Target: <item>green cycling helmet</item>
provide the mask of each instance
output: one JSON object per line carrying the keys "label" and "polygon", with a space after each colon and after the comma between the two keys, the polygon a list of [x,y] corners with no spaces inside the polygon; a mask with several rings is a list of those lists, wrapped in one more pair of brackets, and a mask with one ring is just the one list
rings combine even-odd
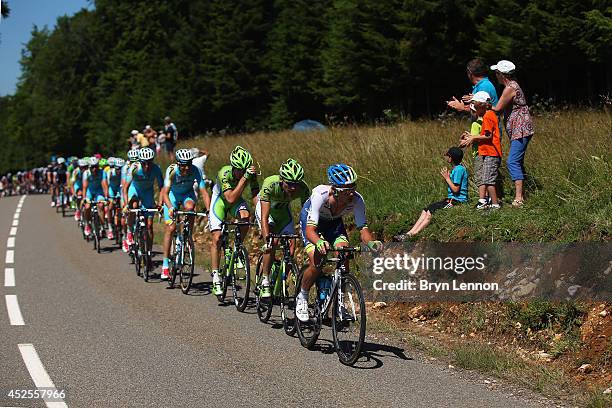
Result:
{"label": "green cycling helmet", "polygon": [[295,159],[290,158],[281,165],[279,172],[281,179],[285,181],[294,183],[302,181],[304,177],[304,171],[302,167]]}
{"label": "green cycling helmet", "polygon": [[244,148],[240,146],[236,146],[230,155],[230,164],[235,168],[242,170],[249,168],[253,164],[253,159],[250,153]]}
{"label": "green cycling helmet", "polygon": [[105,158],[101,158],[99,162],[99,167],[103,169],[108,165],[108,160]]}

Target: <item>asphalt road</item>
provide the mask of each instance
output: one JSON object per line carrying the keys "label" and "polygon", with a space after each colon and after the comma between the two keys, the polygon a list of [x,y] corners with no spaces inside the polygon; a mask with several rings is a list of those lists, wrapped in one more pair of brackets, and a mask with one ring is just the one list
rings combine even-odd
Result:
{"label": "asphalt road", "polygon": [[[492,389],[469,373],[457,373],[442,366],[425,362],[414,351],[368,341],[366,356],[353,368],[341,365],[331,347],[331,332],[325,329],[316,352],[302,348],[297,339],[286,336],[278,324],[261,324],[252,308],[241,314],[232,306],[220,306],[207,289],[208,275],[201,274],[194,279],[198,287],[188,297],[155,279],[147,283],[136,276],[127,256],[118,249],[96,254],[91,245],[83,241],[72,218],[63,218],[48,206],[48,196],[27,196],[19,213],[15,214],[20,197],[0,198],[0,258],[4,251],[14,251],[13,263],[7,253],[5,268],[14,268],[15,286],[2,286],[3,298],[16,296],[24,325],[11,325],[6,301],[0,316],[0,406],[44,407],[43,400],[8,398],[10,390],[34,390],[39,385],[52,381],[57,390],[65,390],[64,404],[71,407],[199,407],[252,406],[388,407],[513,407],[544,406],[530,397],[520,397],[501,387]],[[39,357],[42,367],[32,362],[32,349]],[[65,406],[58,402],[47,406]]]}

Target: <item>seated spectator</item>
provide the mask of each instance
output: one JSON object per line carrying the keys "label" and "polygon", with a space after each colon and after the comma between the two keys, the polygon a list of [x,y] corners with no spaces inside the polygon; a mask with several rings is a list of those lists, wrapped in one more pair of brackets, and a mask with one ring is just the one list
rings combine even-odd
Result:
{"label": "seated spectator", "polygon": [[433,213],[440,209],[448,209],[454,206],[468,201],[468,174],[466,168],[461,164],[463,157],[463,151],[457,147],[451,147],[444,156],[447,162],[453,166],[450,174],[446,166],[440,170],[440,174],[447,184],[447,197],[441,201],[435,202],[424,208],[419,218],[414,225],[411,230],[404,234],[396,236],[395,239],[401,241],[411,237],[419,233],[430,224]]}

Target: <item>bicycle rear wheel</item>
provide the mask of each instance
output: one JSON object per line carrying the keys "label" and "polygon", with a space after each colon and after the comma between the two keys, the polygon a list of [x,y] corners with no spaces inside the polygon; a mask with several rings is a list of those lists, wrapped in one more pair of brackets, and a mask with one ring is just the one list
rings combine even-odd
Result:
{"label": "bicycle rear wheel", "polygon": [[142,229],[139,238],[139,250],[141,254],[140,258],[141,262],[141,268],[142,276],[145,282],[148,282],[149,277],[150,263],[150,258],[148,252],[146,248],[147,236],[147,232],[146,228],[143,232]]}
{"label": "bicycle rear wheel", "polygon": [[263,273],[263,254],[259,256],[256,267],[256,286],[254,292],[256,296],[256,307],[258,316],[261,322],[266,323],[269,319],[271,315],[272,311],[273,304],[272,300],[272,296],[267,297],[261,297],[261,289],[260,287],[262,279]]}
{"label": "bicycle rear wheel", "polygon": [[281,315],[283,322],[283,327],[286,334],[290,336],[294,335],[297,329],[295,321],[295,298],[298,292],[297,280],[299,272],[296,265],[293,263],[285,263],[285,270],[284,272],[286,276],[283,285],[283,290],[281,300]]}
{"label": "bicycle rear wheel", "polygon": [[234,255],[234,268],[232,276],[232,287],[234,299],[234,303],[238,311],[243,312],[248,305],[250,286],[250,269],[248,253],[245,247],[241,245]]}
{"label": "bicycle rear wheel", "polygon": [[63,191],[60,195],[61,205],[61,209],[62,217],[65,217],[65,210],[64,195]]}
{"label": "bicycle rear wheel", "polygon": [[[302,346],[311,349],[315,344],[320,334],[322,323],[321,312],[318,299],[318,295],[316,285],[313,284],[309,292],[308,299],[308,306],[309,320],[305,322],[300,321],[297,317],[295,318],[296,330]],[[296,297],[299,292],[305,267],[300,272],[296,285]]]}
{"label": "bicycle rear wheel", "polygon": [[332,307],[332,332],[336,351],[341,362],[346,365],[353,365],[360,357],[365,338],[366,328],[366,315],[365,302],[361,287],[356,277],[350,274],[347,274],[341,277],[339,288],[334,295]]}
{"label": "bicycle rear wheel", "polygon": [[184,294],[188,294],[192,283],[195,265],[195,253],[193,241],[191,237],[184,237],[182,249],[182,260],[180,270],[180,281],[181,289]]}
{"label": "bicycle rear wheel", "polygon": [[[221,287],[222,293],[216,296],[219,303],[224,303],[227,295],[227,290],[230,283],[230,277],[231,273],[225,259],[222,257],[219,269],[219,275],[221,282]],[[225,247],[221,247],[221,253],[224,254],[225,252]]]}

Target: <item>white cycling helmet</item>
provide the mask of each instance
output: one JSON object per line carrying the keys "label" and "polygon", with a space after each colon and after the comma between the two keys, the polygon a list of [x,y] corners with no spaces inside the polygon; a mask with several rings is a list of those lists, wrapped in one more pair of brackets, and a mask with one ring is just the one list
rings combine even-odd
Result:
{"label": "white cycling helmet", "polygon": [[60,156],[57,160],[57,164],[64,164],[65,162],[65,158],[61,157]]}
{"label": "white cycling helmet", "polygon": [[107,164],[112,167],[116,166],[115,165],[116,158],[114,157],[109,157],[107,160]]}
{"label": "white cycling helmet", "polygon": [[189,149],[180,149],[175,152],[176,161],[180,164],[190,164],[193,159],[193,154],[191,150]]}
{"label": "white cycling helmet", "polygon": [[99,159],[94,156],[93,156],[89,158],[89,165],[92,166],[97,166],[99,163]]}
{"label": "white cycling helmet", "polygon": [[124,166],[125,164],[125,160],[121,158],[115,158],[114,161],[114,165],[116,168],[120,168]]}
{"label": "white cycling helmet", "polygon": [[138,150],[139,149],[132,149],[127,152],[128,160],[132,162],[134,162],[138,160],[138,155],[139,157]]}
{"label": "white cycling helmet", "polygon": [[155,151],[152,149],[148,147],[143,147],[145,148],[141,148],[138,152],[138,157],[139,161],[150,161],[154,159],[155,157]]}
{"label": "white cycling helmet", "polygon": [[88,165],[88,161],[83,159],[79,159],[78,162],[78,166],[81,167],[86,167]]}

